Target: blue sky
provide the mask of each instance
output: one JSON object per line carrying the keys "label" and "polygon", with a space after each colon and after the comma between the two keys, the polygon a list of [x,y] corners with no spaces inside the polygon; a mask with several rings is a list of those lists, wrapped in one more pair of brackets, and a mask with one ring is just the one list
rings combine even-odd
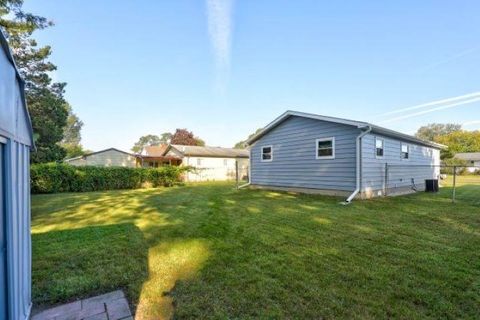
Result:
{"label": "blue sky", "polygon": [[381,115],[400,109],[480,91],[480,24],[478,17],[480,1],[299,1],[210,0],[132,1],[26,0],[25,9],[50,18],[57,25],[34,34],[41,44],[50,44],[53,49],[52,61],[59,66],[54,78],[68,83],[66,97],[85,124],[82,133],[84,146],[92,151],[114,146],[127,151],[142,134],[158,134],[178,128],[187,128],[205,140],[208,145],[231,146],[258,128],[265,125],[287,109],[373,122],[408,133],[414,133],[419,126],[433,122],[469,123],[465,129],[480,129],[480,100],[427,112],[435,106],[422,107],[395,114]]}

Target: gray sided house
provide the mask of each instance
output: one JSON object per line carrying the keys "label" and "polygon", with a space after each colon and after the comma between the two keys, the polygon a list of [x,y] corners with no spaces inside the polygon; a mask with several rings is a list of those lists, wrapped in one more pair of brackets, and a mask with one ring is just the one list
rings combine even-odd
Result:
{"label": "gray sided house", "polygon": [[[330,194],[348,197],[348,201],[360,196],[364,198],[383,195],[387,191],[410,191],[413,183],[417,190],[425,187],[425,179],[438,178],[439,168],[433,165],[440,165],[440,150],[443,146],[435,143],[421,140],[411,136],[364,122],[343,119],[293,111],[287,111],[265,127],[262,131],[247,141],[250,146],[251,179],[250,184],[258,187]],[[386,163],[397,166],[386,179]]]}
{"label": "gray sided house", "polygon": [[30,225],[30,189],[29,166],[30,148],[33,148],[32,128],[25,101],[24,90],[24,82],[19,74],[4,35],[0,30],[0,173],[0,319],[28,319],[31,308],[31,248]]}

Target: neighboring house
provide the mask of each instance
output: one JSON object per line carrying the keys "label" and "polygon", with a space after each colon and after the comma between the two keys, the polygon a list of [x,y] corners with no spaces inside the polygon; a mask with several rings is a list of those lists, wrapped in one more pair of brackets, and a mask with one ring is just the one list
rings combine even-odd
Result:
{"label": "neighboring house", "polygon": [[139,161],[140,166],[145,167],[157,167],[165,165],[180,165],[182,161],[181,158],[174,156],[164,156],[165,152],[168,146],[167,144],[163,144],[158,146],[149,146],[145,147],[140,155],[138,155]]}
{"label": "neighboring house", "polygon": [[467,162],[470,167],[466,169],[470,172],[480,171],[480,152],[471,152],[469,153],[459,153],[455,154],[454,158],[462,160]]}
{"label": "neighboring house", "polygon": [[236,179],[236,166],[238,162],[239,178],[248,175],[249,152],[247,150],[227,148],[202,146],[169,145],[165,151],[164,156],[181,159],[181,165],[190,166],[197,168],[194,172],[187,173],[185,177],[187,181],[202,181],[231,180]]}
{"label": "neighboring house", "polygon": [[[348,196],[348,202],[357,196],[368,197],[383,195],[387,191],[409,191],[413,184],[417,190],[425,188],[425,179],[439,178],[440,150],[443,145],[418,139],[412,136],[363,122],[292,111],[287,111],[269,124],[260,132],[246,142],[251,146],[250,165],[251,177],[250,182],[253,186]],[[385,163],[403,168],[386,178]]]}
{"label": "neighboring house", "polygon": [[114,148],[110,148],[103,150],[99,151],[90,153],[80,156],[64,160],[67,163],[76,166],[97,166],[110,167],[114,166],[121,167],[137,167],[137,156],[121,150]]}
{"label": "neighboring house", "polygon": [[30,118],[26,106],[24,91],[25,84],[18,71],[4,35],[0,29],[0,172],[0,319],[28,319],[31,311],[31,247],[30,224],[30,187],[29,166],[30,150],[33,146],[33,136]]}
{"label": "neighboring house", "polygon": [[228,180],[236,178],[237,162],[238,164],[239,178],[244,178],[248,176],[249,152],[245,150],[216,147],[186,146],[179,145],[162,145],[158,146],[151,146],[145,147],[141,154],[132,154],[113,148],[108,149],[65,160],[64,162],[76,166],[104,166],[108,167],[112,166],[129,167],[158,167],[166,165],[173,165],[178,166],[182,165],[195,167],[196,171],[185,174],[185,181],[201,181]]}

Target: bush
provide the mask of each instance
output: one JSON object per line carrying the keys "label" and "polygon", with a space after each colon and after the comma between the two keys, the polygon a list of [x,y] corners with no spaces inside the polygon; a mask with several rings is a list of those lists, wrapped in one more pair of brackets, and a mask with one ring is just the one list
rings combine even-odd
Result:
{"label": "bush", "polygon": [[50,163],[46,164],[32,164],[30,172],[31,180],[31,193],[83,192],[104,190],[121,189],[132,189],[141,188],[148,185],[153,187],[166,186],[171,186],[183,182],[183,173],[190,170],[190,167],[168,166],[157,168],[136,168],[114,167],[104,167],[84,166],[80,167],[59,163]]}

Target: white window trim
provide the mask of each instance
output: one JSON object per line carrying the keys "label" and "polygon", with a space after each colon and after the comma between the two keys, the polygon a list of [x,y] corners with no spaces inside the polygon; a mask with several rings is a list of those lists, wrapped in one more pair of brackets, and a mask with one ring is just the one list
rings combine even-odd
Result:
{"label": "white window trim", "polygon": [[[320,138],[315,140],[315,153],[316,159],[335,159],[335,137],[328,137],[326,138]],[[318,153],[319,149],[318,146],[318,142],[322,142],[320,141],[332,141],[332,155],[330,156],[319,156]]]}
{"label": "white window trim", "polygon": [[[261,162],[271,162],[273,159],[273,146],[271,145],[264,145],[266,146],[261,146],[261,156],[260,158]],[[263,159],[263,153],[264,155],[263,149],[265,148],[270,148],[271,152],[270,153],[271,155],[270,159]]]}
{"label": "white window trim", "polygon": [[[375,137],[375,145],[374,149],[375,157],[378,159],[383,159],[385,156],[385,138]],[[377,153],[377,140],[381,140],[382,142],[383,155],[382,156],[378,156]]]}
{"label": "white window trim", "polygon": [[[401,143],[400,150],[400,154],[401,160],[405,161],[409,161],[410,160],[411,152],[410,152],[411,150],[410,145],[406,143]],[[405,144],[407,147],[408,158],[404,158],[403,155],[402,147],[404,146]]]}

